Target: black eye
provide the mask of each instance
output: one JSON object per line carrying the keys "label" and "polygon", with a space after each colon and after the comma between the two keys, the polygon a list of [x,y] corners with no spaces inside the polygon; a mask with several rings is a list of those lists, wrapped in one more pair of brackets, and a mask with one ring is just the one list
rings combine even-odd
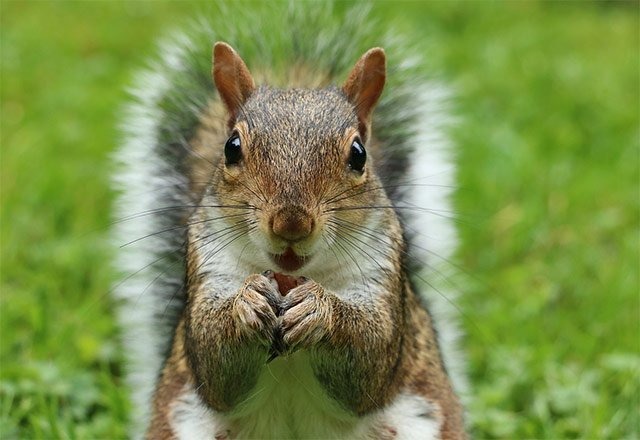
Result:
{"label": "black eye", "polygon": [[366,152],[364,147],[359,139],[355,139],[351,146],[349,162],[350,169],[359,173],[363,173],[366,160]]}
{"label": "black eye", "polygon": [[242,156],[241,143],[239,135],[237,133],[233,133],[231,137],[226,141],[224,150],[225,156],[225,161],[226,165],[232,165],[236,164],[241,160]]}

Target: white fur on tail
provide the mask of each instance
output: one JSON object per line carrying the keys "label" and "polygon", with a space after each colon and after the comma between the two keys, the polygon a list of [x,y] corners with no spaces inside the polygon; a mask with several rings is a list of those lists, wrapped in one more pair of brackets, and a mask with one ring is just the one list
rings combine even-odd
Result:
{"label": "white fur on tail", "polygon": [[[119,168],[114,178],[114,186],[120,191],[114,207],[116,223],[113,229],[113,239],[116,247],[124,247],[116,253],[115,264],[123,279],[114,286],[113,290],[118,303],[117,316],[122,329],[127,363],[127,380],[130,386],[132,405],[133,437],[142,438],[150,417],[151,398],[163,360],[162,347],[166,345],[168,335],[157,334],[157,316],[165,311],[166,303],[160,304],[151,292],[160,274],[151,267],[157,258],[159,240],[142,239],[162,229],[154,223],[150,211],[166,207],[162,197],[162,191],[184,178],[175,173],[169,175],[154,150],[157,142],[161,111],[158,107],[159,101],[171,85],[162,68],[142,72],[137,76],[134,88],[130,91],[135,101],[125,108],[122,127],[123,143],[114,156]],[[177,38],[178,44],[162,46],[163,62],[175,69],[179,69],[184,38]],[[126,244],[137,239],[142,240]]]}
{"label": "white fur on tail", "polygon": [[456,169],[453,161],[449,138],[446,132],[453,122],[446,105],[452,94],[447,88],[438,84],[425,84],[419,94],[419,101],[422,106],[417,123],[418,132],[415,141],[415,150],[411,158],[411,166],[405,181],[410,185],[415,185],[407,194],[405,205],[411,208],[412,215],[408,217],[407,227],[413,236],[413,254],[419,261],[427,264],[423,271],[424,277],[428,284],[418,281],[421,285],[421,293],[427,300],[437,333],[443,360],[457,394],[464,398],[468,388],[464,357],[458,348],[458,341],[461,333],[458,326],[460,312],[456,308],[458,294],[449,278],[453,274],[451,259],[457,247],[457,235],[452,219],[454,215],[450,199],[456,181],[455,174]]}

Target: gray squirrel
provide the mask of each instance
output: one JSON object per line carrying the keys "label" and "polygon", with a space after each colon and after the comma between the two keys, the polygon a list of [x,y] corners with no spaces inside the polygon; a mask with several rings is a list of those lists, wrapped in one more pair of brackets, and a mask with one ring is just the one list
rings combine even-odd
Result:
{"label": "gray squirrel", "polygon": [[434,266],[451,255],[455,245],[455,231],[446,216],[453,171],[443,130],[448,117],[441,105],[447,89],[422,78],[420,58],[402,38],[383,34],[360,4],[338,15],[328,5],[305,3],[285,5],[270,3],[277,10],[266,24],[258,9],[241,14],[225,11],[226,20],[201,21],[191,30],[161,44],[159,59],[140,75],[123,118],[123,141],[118,156],[115,240],[121,245],[115,259],[124,279],[115,288],[132,389],[134,434],[152,439],[329,438],[388,439],[466,438],[460,396],[466,382],[455,356],[455,322],[441,291],[433,292],[417,278],[426,259]]}

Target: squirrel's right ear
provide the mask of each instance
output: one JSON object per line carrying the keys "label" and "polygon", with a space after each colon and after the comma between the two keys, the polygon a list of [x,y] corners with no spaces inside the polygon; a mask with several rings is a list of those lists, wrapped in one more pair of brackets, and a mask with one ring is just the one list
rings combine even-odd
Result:
{"label": "squirrel's right ear", "polygon": [[368,137],[368,133],[373,110],[383,90],[386,78],[386,57],[383,49],[378,47],[369,50],[360,58],[353,68],[343,86],[342,89],[346,96],[354,107],[359,121],[359,126],[361,136]]}
{"label": "squirrel's right ear", "polygon": [[214,82],[222,100],[230,113],[231,123],[235,120],[241,107],[255,89],[255,85],[252,77],[245,63],[231,46],[223,42],[216,42],[213,51],[213,63],[212,74]]}

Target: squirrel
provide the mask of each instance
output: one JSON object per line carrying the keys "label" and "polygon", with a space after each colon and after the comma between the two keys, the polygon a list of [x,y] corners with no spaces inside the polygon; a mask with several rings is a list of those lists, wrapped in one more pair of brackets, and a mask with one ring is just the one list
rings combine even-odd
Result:
{"label": "squirrel", "polygon": [[[161,46],[162,58],[141,75],[123,119],[123,143],[118,153],[115,239],[122,244],[115,259],[125,277],[115,288],[133,390],[134,436],[152,439],[331,438],[384,439],[466,438],[460,394],[465,387],[448,353],[455,344],[434,313],[438,309],[413,276],[420,268],[420,249],[449,256],[454,228],[436,212],[446,211],[451,172],[443,147],[438,87],[430,89],[406,52],[409,45],[397,38],[382,38],[371,27],[368,13],[355,6],[342,17],[306,3],[290,5],[270,23],[273,49],[260,46],[252,33],[260,26],[259,11],[242,16],[229,34],[239,51],[221,40],[223,26],[200,22],[198,29]],[[420,179],[431,177],[443,185],[422,185]],[[424,243],[424,229],[440,236]],[[405,57],[395,59],[387,71],[387,54]],[[238,53],[252,53],[248,63]]]}

